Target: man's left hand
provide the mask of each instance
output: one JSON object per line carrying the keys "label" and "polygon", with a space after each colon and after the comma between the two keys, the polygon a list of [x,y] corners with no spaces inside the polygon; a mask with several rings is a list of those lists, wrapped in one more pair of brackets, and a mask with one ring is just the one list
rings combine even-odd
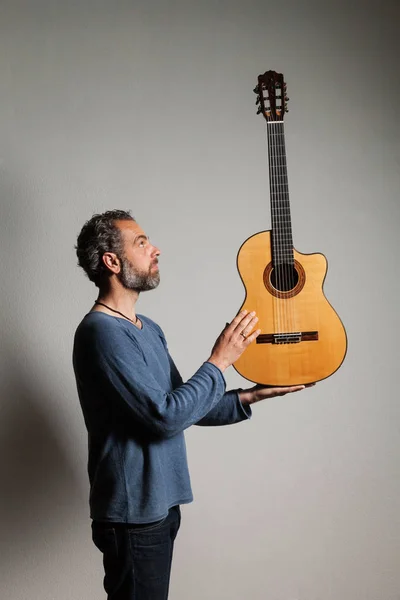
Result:
{"label": "man's left hand", "polygon": [[239,392],[240,401],[244,405],[250,405],[268,398],[272,398],[278,396],[282,396],[291,393],[300,391],[306,388],[314,386],[314,382],[309,384],[292,386],[278,387],[263,386],[258,384],[251,388]]}

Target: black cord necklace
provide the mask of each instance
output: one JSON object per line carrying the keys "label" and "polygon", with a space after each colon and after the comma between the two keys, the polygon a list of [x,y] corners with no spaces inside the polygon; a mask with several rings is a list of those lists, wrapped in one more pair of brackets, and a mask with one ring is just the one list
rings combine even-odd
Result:
{"label": "black cord necklace", "polygon": [[135,315],[136,320],[134,321],[119,311],[110,307],[107,305],[101,302],[96,300],[94,303],[105,307],[113,312],[114,312],[121,315],[121,316],[125,318],[134,324],[137,325],[138,321],[138,317],[136,316]]}

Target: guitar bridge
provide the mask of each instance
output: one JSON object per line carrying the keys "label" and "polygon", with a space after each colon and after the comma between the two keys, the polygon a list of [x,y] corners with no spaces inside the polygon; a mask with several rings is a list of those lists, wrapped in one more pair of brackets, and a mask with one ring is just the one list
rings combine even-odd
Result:
{"label": "guitar bridge", "polygon": [[256,339],[256,344],[264,344],[268,343],[275,344],[290,344],[299,343],[303,341],[318,341],[318,331],[307,331],[305,332],[290,332],[270,334],[260,334]]}

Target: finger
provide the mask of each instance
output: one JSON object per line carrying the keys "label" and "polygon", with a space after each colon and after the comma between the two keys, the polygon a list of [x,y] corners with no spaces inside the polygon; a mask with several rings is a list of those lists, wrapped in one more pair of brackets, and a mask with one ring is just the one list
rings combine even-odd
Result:
{"label": "finger", "polygon": [[[255,319],[258,319],[254,310],[243,317],[237,324],[234,330],[234,333],[239,334],[243,332],[247,328],[249,332],[254,327],[255,321],[256,323]],[[250,326],[252,322],[254,322],[252,326]]]}
{"label": "finger", "polygon": [[248,324],[249,325],[245,326],[243,330],[239,332],[242,337],[246,338],[250,337],[249,336],[252,332],[258,321],[259,320],[257,316],[254,316]]}
{"label": "finger", "polygon": [[287,386],[279,388],[277,388],[279,391],[279,393],[290,393],[303,390],[306,386],[302,384],[302,385],[291,386]]}
{"label": "finger", "polygon": [[255,331],[245,339],[246,338],[243,338],[246,344],[246,346],[250,345],[257,337],[261,332],[261,329],[258,329]]}
{"label": "finger", "polygon": [[248,311],[244,309],[243,309],[234,318],[229,325],[228,329],[230,329],[234,330],[241,321],[248,313]]}
{"label": "finger", "polygon": [[285,394],[303,390],[305,387],[305,385],[299,385],[295,386],[287,386],[283,387],[269,388],[269,392],[273,394],[274,395],[285,395]]}

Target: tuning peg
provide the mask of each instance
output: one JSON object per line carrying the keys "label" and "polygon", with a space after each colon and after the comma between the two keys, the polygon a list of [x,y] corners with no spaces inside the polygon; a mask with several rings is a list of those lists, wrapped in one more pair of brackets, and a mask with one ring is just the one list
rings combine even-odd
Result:
{"label": "tuning peg", "polygon": [[286,103],[287,102],[289,101],[289,97],[286,96],[285,99]]}
{"label": "tuning peg", "polygon": [[258,96],[256,100],[256,103],[254,104],[258,105],[260,102],[260,96]]}
{"label": "tuning peg", "polygon": [[259,114],[262,112],[262,108],[260,105],[259,107],[256,114],[258,115]]}
{"label": "tuning peg", "polygon": [[253,90],[254,93],[258,94],[259,92],[259,85],[257,85]]}
{"label": "tuning peg", "polygon": [[289,111],[289,110],[285,105],[285,112],[288,113]]}

